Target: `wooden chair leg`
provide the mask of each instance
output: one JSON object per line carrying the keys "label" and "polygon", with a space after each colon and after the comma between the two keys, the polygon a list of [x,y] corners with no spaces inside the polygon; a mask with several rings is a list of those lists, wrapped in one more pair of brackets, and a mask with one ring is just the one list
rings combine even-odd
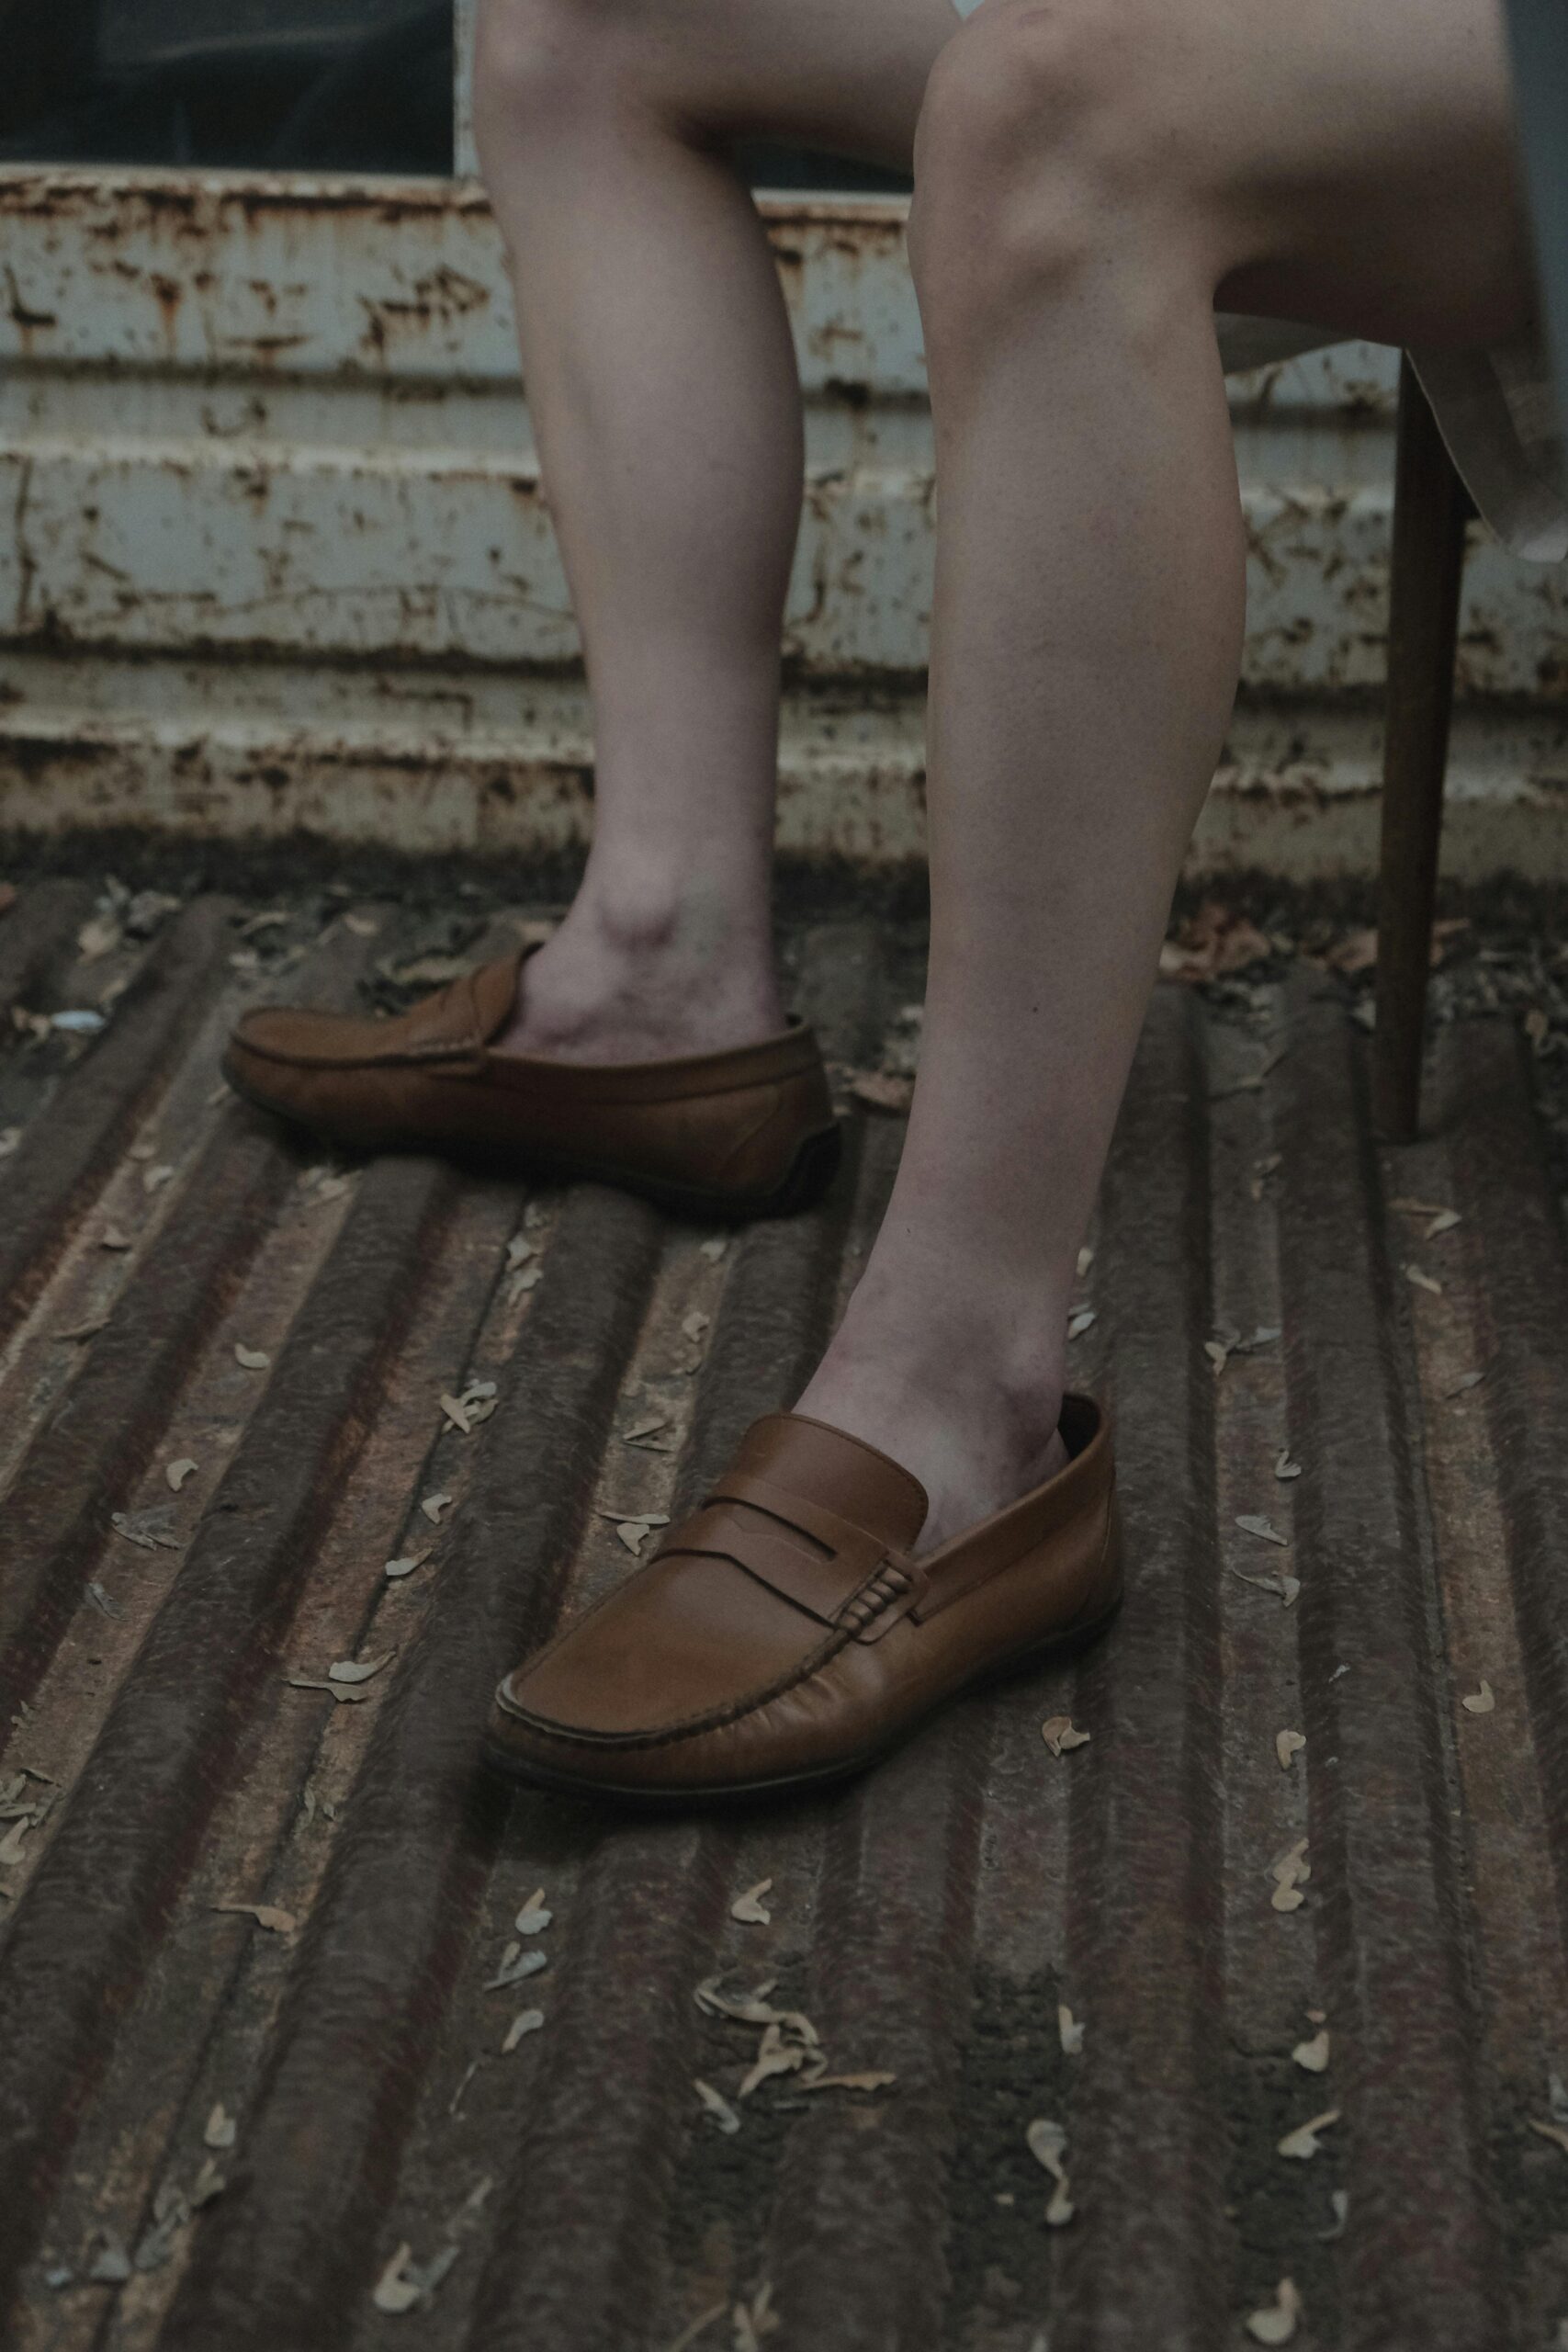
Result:
{"label": "wooden chair leg", "polygon": [[1417,1133],[1425,1016],[1450,719],[1465,527],[1473,510],[1407,357],[1400,379],[1382,791],[1373,1107],[1377,1130],[1385,1142],[1411,1141]]}

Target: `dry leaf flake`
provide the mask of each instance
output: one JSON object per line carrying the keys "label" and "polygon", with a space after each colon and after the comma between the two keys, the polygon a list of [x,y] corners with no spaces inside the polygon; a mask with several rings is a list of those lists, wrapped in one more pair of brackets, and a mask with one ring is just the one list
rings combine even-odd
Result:
{"label": "dry leaf flake", "polygon": [[237,2120],[226,2109],[221,2102],[216,2102],[210,2109],[203,2132],[204,2144],[209,2149],[225,2150],[234,2146],[237,2136]]}
{"label": "dry leaf flake", "polygon": [[1072,1312],[1068,1323],[1066,1336],[1069,1342],[1084,1335],[1096,1323],[1097,1317],[1095,1310],[1089,1308],[1081,1308]]}
{"label": "dry leaf flake", "polygon": [[1052,1756],[1057,1758],[1089,1742],[1092,1735],[1076,1727],[1068,1716],[1054,1716],[1045,1720],[1041,1726],[1042,1736]]}
{"label": "dry leaf flake", "polygon": [[1272,1863],[1267,1874],[1273,1881],[1274,1890],[1270,1899],[1272,1908],[1281,1913],[1291,1913],[1300,1908],[1305,1900],[1300,1889],[1312,1876],[1307,1858],[1308,1841],[1303,1838]]}
{"label": "dry leaf flake", "polygon": [[298,1923],[294,1915],[287,1910],[268,1904],[234,1901],[214,1904],[211,1907],[215,1913],[241,1915],[251,1917],[259,1927],[270,1932],[286,1935],[293,1932]]}
{"label": "dry leaf flake", "polygon": [[655,1414],[645,1418],[623,1433],[621,1442],[638,1450],[657,1453],[671,1454],[678,1451],[679,1438],[660,1440],[657,1433],[671,1427],[671,1415]]}
{"label": "dry leaf flake", "polygon": [[1292,2280],[1287,2276],[1279,2282],[1274,2303],[1252,2312],[1246,2320],[1247,2330],[1258,2344],[1271,2346],[1283,2346],[1292,2340],[1303,2308],[1301,2298]]}
{"label": "dry leaf flake", "polygon": [[856,1099],[873,1108],[897,1115],[907,1112],[911,1102],[914,1086],[911,1079],[877,1071],[856,1073],[850,1081],[849,1091]]}
{"label": "dry leaf flake", "polygon": [[1238,1528],[1258,1539],[1283,1548],[1290,1548],[1290,1540],[1277,1530],[1266,1516],[1259,1514],[1236,1515],[1235,1523]]}
{"label": "dry leaf flake", "polygon": [[270,1365],[271,1358],[267,1351],[253,1349],[242,1343],[236,1343],[233,1351],[236,1363],[243,1369],[256,1371],[267,1369]]}
{"label": "dry leaf flake", "polygon": [[709,2120],[721,2132],[728,2135],[738,2133],[741,2128],[741,2118],[728,2099],[711,2085],[700,2078],[694,2078],[694,2086]]}
{"label": "dry leaf flake", "polygon": [[1318,2153],[1321,2145],[1320,2134],[1340,2120],[1341,2109],[1334,2109],[1320,2113],[1285,2135],[1277,2143],[1277,2152],[1281,2157],[1307,2162]]}
{"label": "dry leaf flake", "polygon": [[1293,1730],[1282,1729],[1277,1734],[1275,1743],[1276,1752],[1280,1768],[1289,1771],[1294,1756],[1303,1750],[1306,1745],[1304,1736]]}
{"label": "dry leaf flake", "polygon": [[378,1657],[367,1661],[343,1660],[335,1662],[328,1668],[328,1676],[331,1682],[353,1685],[367,1682],[384,1668],[396,1652],[389,1650]]}
{"label": "dry leaf flake", "polygon": [[498,1383],[489,1380],[469,1382],[459,1396],[443,1392],[439,1399],[442,1411],[448,1423],[460,1434],[467,1435],[494,1414],[498,1405]]}
{"label": "dry leaf flake", "polygon": [[527,1938],[542,1933],[552,1923],[553,1912],[543,1904],[545,1891],[542,1887],[535,1890],[517,1915],[513,1924],[515,1934]]}
{"label": "dry leaf flake", "polygon": [[1562,2124],[1532,2119],[1529,2119],[1530,2130],[1546,2139],[1564,2153],[1568,2154],[1568,2128]]}
{"label": "dry leaf flake", "polygon": [[1280,1596],[1284,1607],[1289,1608],[1299,1596],[1302,1587],[1299,1579],[1288,1574],[1277,1578],[1255,1575],[1230,1566],[1228,1572],[1236,1578],[1255,1588]]}
{"label": "dry leaf flake", "polygon": [[412,1574],[431,1556],[431,1552],[427,1549],[417,1554],[400,1557],[385,1562],[383,1573],[387,1578],[397,1581]]}
{"label": "dry leaf flake", "polygon": [[536,2008],[521,2011],[513,2018],[501,2044],[502,2054],[510,2054],[527,2035],[542,2029],[546,2021],[545,2013]]}
{"label": "dry leaf flake", "polygon": [[1288,1448],[1281,1448],[1276,1455],[1274,1464],[1274,1476],[1278,1481],[1288,1482],[1300,1477],[1303,1472],[1301,1462],[1292,1458]]}
{"label": "dry leaf flake", "polygon": [[1292,2058],[1298,2066],[1310,2073],[1320,2074],[1327,2069],[1330,2052],[1330,2035],[1325,2026],[1311,2039],[1299,2041],[1292,2050]]}
{"label": "dry leaf flake", "polygon": [[1031,2153],[1053,2178],[1055,2187],[1044,2214],[1050,2227],[1063,2227],[1074,2218],[1075,2210],[1064,2160],[1068,2140],[1063,2126],[1048,2119],[1035,2119],[1027,2127],[1026,2139]]}
{"label": "dry leaf flake", "polygon": [[1403,1270],[1407,1280],[1414,1285],[1433,1295],[1440,1296],[1444,1295],[1444,1284],[1414,1263],[1406,1263]]}
{"label": "dry leaf flake", "polygon": [[1483,1679],[1477,1690],[1462,1697],[1461,1703],[1466,1711],[1476,1715],[1487,1714],[1494,1711],[1496,1698],[1489,1682]]}
{"label": "dry leaf flake", "polygon": [[733,2352],[760,2352],[763,2339],[774,2333],[781,2324],[778,2313],[772,2309],[772,2285],[763,2284],[750,2303],[737,2302],[731,2314],[735,2331]]}
{"label": "dry leaf flake", "polygon": [[520,1942],[513,1940],[507,1944],[495,1974],[481,1988],[487,1992],[510,1987],[543,1971],[548,1964],[547,1954],[536,1948],[526,1951]]}
{"label": "dry leaf flake", "polygon": [[1057,2011],[1058,2031],[1063,2054],[1070,2057],[1082,2054],[1085,2029],[1084,2021],[1076,2019],[1070,2007],[1065,2004],[1059,2004]]}
{"label": "dry leaf flake", "polygon": [[167,1463],[164,1472],[166,1482],[173,1492],[179,1492],[185,1483],[197,1470],[198,1465],[194,1458],[183,1457]]}
{"label": "dry leaf flake", "polygon": [[423,1498],[419,1507],[422,1513],[433,1524],[439,1523],[442,1515],[451,1503],[454,1498],[448,1493],[434,1493]]}
{"label": "dry leaf flake", "polygon": [[761,1900],[772,1888],[773,1882],[769,1876],[737,1897],[730,1906],[730,1917],[740,1924],[771,1925],[772,1915]]}
{"label": "dry leaf flake", "polygon": [[359,1703],[370,1695],[364,1689],[348,1687],[321,1678],[292,1674],[285,1678],[288,1687],[326,1692],[341,1704]]}

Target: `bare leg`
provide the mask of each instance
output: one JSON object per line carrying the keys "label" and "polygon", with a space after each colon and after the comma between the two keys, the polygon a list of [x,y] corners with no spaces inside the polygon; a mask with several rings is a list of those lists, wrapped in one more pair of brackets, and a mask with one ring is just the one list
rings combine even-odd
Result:
{"label": "bare leg", "polygon": [[782,616],[803,486],[800,399],[783,297],[754,207],[726,158],[725,141],[758,130],[907,164],[929,68],[955,24],[946,0],[484,0],[476,74],[477,127],[488,187],[512,254],[527,389],[549,496],[586,648],[597,739],[595,835],[582,890],[555,940],[532,961],[512,1046],[591,1059],[666,1054],[744,1042],[781,1027],[769,913]]}
{"label": "bare leg", "polygon": [[925,1054],[906,1149],[888,1216],[846,1317],[801,1408],[878,1443],[921,1476],[933,1499],[927,1543],[960,1531],[1055,1467],[1068,1294],[1185,845],[1221,749],[1238,668],[1244,558],[1234,458],[1211,318],[1213,297],[1395,340],[1483,341],[1522,324],[1529,300],[1500,49],[1491,0],[1391,0],[1370,19],[1355,0],[1308,0],[1286,15],[1258,0],[987,0],[935,68],[919,133],[912,246],[931,372],[941,511],[930,730],[932,932]]}

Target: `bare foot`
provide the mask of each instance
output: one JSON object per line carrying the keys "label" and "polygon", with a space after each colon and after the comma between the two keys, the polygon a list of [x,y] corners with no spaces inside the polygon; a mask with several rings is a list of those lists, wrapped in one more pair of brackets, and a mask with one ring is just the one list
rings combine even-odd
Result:
{"label": "bare foot", "polygon": [[1051,1371],[1052,1350],[1036,1356],[1037,1369],[1021,1378],[1004,1372],[1001,1349],[973,1327],[942,1334],[921,1314],[851,1313],[795,1408],[875,1446],[916,1476],[927,1492],[931,1509],[914,1550],[926,1554],[1030,1492],[1066,1466],[1069,1457],[1058,1429],[1062,1390],[1060,1374]]}
{"label": "bare foot", "polygon": [[524,964],[514,1019],[495,1044],[502,1053],[585,1062],[642,1061],[718,1051],[775,1036],[785,1025],[766,919],[748,925],[710,910],[705,920],[685,906],[658,915],[641,908],[632,919],[611,920],[585,890],[553,937]]}

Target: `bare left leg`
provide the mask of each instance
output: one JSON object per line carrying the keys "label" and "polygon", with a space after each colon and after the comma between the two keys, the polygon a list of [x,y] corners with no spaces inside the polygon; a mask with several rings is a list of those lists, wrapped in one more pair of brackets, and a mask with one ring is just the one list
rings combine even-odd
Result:
{"label": "bare left leg", "polygon": [[928,1546],[1011,1499],[1056,1466],[1068,1295],[1186,842],[1221,750],[1236,676],[1243,616],[1244,548],[1231,435],[1212,323],[1213,299],[1401,342],[1481,344],[1523,324],[1530,299],[1495,0],[987,0],[934,68],[919,133],[911,244],[931,366],[941,509],[930,731],[932,934],[925,1053],[906,1151],[888,1216],[844,1322],[800,1409],[877,1443],[919,1475],[932,1496]]}

